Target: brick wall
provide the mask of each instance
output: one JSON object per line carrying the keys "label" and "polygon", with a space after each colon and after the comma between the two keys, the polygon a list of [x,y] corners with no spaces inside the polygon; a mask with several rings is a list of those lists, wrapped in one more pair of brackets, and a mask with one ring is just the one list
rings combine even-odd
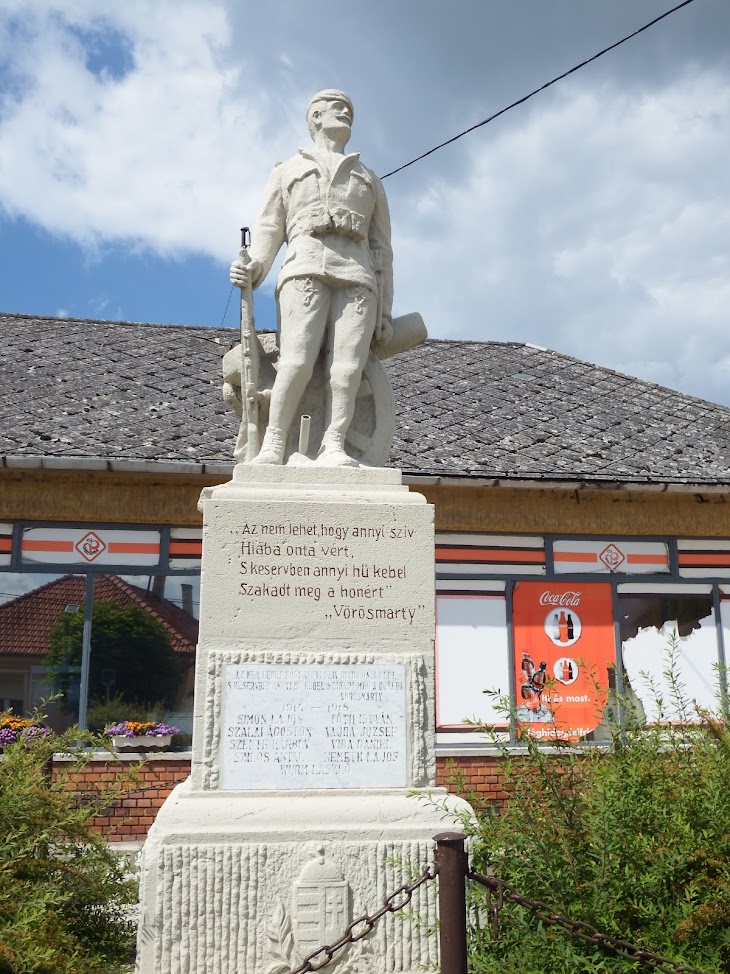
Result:
{"label": "brick wall", "polygon": [[[103,814],[95,819],[96,828],[113,841],[142,841],[164,801],[176,785],[189,777],[191,762],[189,753],[148,755],[142,768],[136,768],[138,757],[128,755],[112,758],[105,754],[92,758],[82,770],[71,773],[69,764],[60,757],[54,761],[54,778],[64,777],[67,788],[83,796],[95,798],[114,788],[119,788],[119,782],[128,771],[135,778],[121,796],[111,799]],[[502,758],[496,754],[437,759],[437,784],[468,799],[477,810],[490,806],[501,807],[508,796],[500,769]]]}
{"label": "brick wall", "polygon": [[128,773],[131,778],[118,797],[113,797],[95,821],[96,830],[103,832],[110,841],[142,841],[164,801],[176,785],[189,777],[191,763],[189,754],[148,755],[143,766],[137,768],[139,757],[126,755],[115,759],[103,754],[93,758],[79,771],[70,773],[68,763],[61,758],[54,761],[54,778],[65,778],[65,788],[79,793],[81,799],[102,797],[108,790],[120,789],[120,783]]}
{"label": "brick wall", "polygon": [[499,755],[482,754],[482,755],[461,756],[449,758],[437,757],[436,784],[468,800],[477,812],[491,806],[502,807],[508,797],[507,786],[501,768],[504,758]]}

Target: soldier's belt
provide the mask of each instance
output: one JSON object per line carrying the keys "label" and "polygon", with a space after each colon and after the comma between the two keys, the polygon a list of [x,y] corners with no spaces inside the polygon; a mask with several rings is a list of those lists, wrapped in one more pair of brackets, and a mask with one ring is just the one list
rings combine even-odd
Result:
{"label": "soldier's belt", "polygon": [[367,237],[367,221],[365,216],[356,211],[341,207],[332,208],[328,211],[318,207],[299,215],[292,223],[288,230],[288,237],[290,241],[301,235],[320,236],[325,234],[334,233],[362,243]]}

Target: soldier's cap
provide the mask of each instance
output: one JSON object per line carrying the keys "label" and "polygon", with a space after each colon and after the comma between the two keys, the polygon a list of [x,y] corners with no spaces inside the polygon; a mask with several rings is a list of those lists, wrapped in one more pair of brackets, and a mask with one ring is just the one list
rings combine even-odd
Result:
{"label": "soldier's cap", "polygon": [[323,89],[312,96],[307,106],[306,116],[309,120],[311,110],[316,103],[322,101],[329,101],[340,100],[346,103],[350,110],[351,119],[354,119],[354,106],[349,96],[341,90],[335,89]]}

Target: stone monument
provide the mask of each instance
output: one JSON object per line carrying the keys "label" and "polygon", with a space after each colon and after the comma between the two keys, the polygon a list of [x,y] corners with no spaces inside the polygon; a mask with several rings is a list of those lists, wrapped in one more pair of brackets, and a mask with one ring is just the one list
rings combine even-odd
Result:
{"label": "stone monument", "polygon": [[[469,806],[434,786],[434,509],[402,484],[400,471],[383,468],[393,434],[392,392],[379,360],[424,340],[420,314],[392,320],[392,261],[388,209],[381,183],[353,154],[344,155],[354,114],[346,94],[328,89],[312,98],[306,115],[314,145],[274,169],[251,241],[231,267],[231,279],[242,290],[242,342],[224,358],[224,397],[242,417],[232,481],[203,491],[204,538],[191,777],[168,797],[151,830],[144,848],[137,974],[287,974],[313,949],[336,940],[353,918],[378,909],[385,897],[433,860],[433,834],[455,825]],[[421,924],[387,915],[366,939],[338,953],[325,969],[339,974],[414,973],[437,962],[435,887],[432,883],[419,887],[412,904]],[[264,278],[283,243],[288,245],[277,286],[280,326],[276,342],[254,333],[250,293]]]}

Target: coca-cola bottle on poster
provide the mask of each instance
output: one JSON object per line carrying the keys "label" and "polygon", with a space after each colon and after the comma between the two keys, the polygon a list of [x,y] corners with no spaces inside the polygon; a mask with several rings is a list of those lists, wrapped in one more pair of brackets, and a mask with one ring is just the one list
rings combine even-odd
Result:
{"label": "coca-cola bottle on poster", "polygon": [[547,663],[543,661],[539,665],[539,667],[532,677],[532,686],[541,694],[547,678],[546,669]]}
{"label": "coca-cola bottle on poster", "polygon": [[568,633],[568,626],[565,612],[561,610],[559,618],[559,641],[566,644],[569,640]]}
{"label": "coca-cola bottle on poster", "polygon": [[574,624],[571,613],[568,613],[567,618],[567,630],[568,640],[571,641],[574,639]]}
{"label": "coca-cola bottle on poster", "polygon": [[557,642],[560,641],[560,631],[559,618],[556,612],[553,617],[553,640]]}
{"label": "coca-cola bottle on poster", "polygon": [[535,670],[535,666],[528,652],[522,652],[522,658],[521,667],[523,674],[523,682],[529,682]]}
{"label": "coca-cola bottle on poster", "polygon": [[571,677],[569,661],[564,658],[562,668],[562,681],[565,683],[569,682]]}

